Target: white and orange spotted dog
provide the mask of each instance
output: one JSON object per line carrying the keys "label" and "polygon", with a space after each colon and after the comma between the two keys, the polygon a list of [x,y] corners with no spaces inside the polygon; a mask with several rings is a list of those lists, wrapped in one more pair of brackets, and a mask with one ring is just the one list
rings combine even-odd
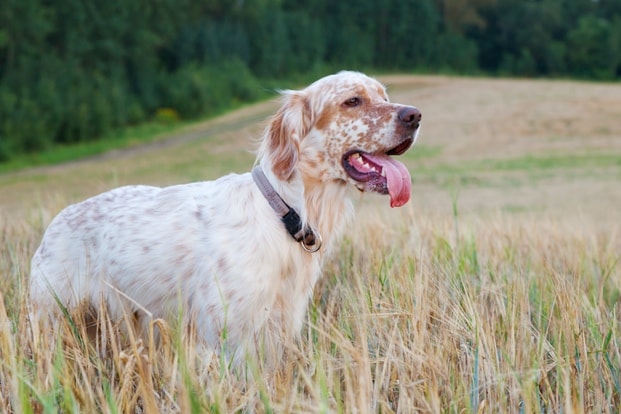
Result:
{"label": "white and orange spotted dog", "polygon": [[161,188],[148,186],[128,186],[115,189],[66,208],[53,220],[32,260],[30,290],[35,316],[53,314],[62,306],[71,309],[86,302],[93,310],[104,306],[112,317],[120,318],[128,312],[144,326],[153,318],[174,318],[179,309],[207,348],[218,351],[225,345],[230,357],[239,363],[247,356],[270,355],[277,360],[281,342],[299,336],[310,295],[321,274],[322,259],[334,247],[351,215],[352,206],[347,196],[349,183],[360,190],[389,194],[392,207],[401,206],[410,200],[411,177],[404,165],[390,157],[404,153],[416,141],[421,117],[419,110],[413,107],[390,103],[384,87],[378,81],[356,72],[342,72],[320,79],[301,91],[283,91],[283,105],[265,129],[256,166],[252,173],[228,175],[217,180]]}

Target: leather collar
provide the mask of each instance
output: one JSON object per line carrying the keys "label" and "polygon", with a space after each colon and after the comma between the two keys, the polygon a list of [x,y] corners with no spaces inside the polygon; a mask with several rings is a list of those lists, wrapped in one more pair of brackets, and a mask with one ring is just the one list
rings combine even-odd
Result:
{"label": "leather collar", "polygon": [[270,205],[280,217],[286,229],[293,239],[302,244],[303,248],[312,254],[321,248],[322,242],[320,235],[308,226],[303,228],[301,219],[298,213],[283,200],[270,183],[265,174],[260,166],[255,166],[252,171],[252,177],[255,183]]}

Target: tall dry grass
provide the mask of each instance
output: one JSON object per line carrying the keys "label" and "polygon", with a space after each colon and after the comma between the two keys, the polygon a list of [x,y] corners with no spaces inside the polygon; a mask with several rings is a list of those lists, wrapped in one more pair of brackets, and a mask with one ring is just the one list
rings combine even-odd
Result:
{"label": "tall dry grass", "polygon": [[50,214],[44,210],[32,218],[3,223],[0,253],[0,412],[13,413],[99,412],[109,413],[350,412],[524,412],[618,412],[621,407],[620,299],[621,293],[621,235],[613,229],[601,230],[543,218],[532,219],[505,214],[462,217],[369,208],[362,212],[336,254],[326,262],[325,275],[315,291],[300,343],[291,348],[280,372],[267,378],[259,367],[249,365],[251,380],[244,381],[221,360],[204,361],[193,344],[165,321],[153,321],[153,329],[162,335],[159,343],[116,328],[123,322],[105,320],[100,329],[108,338],[106,351],[88,338],[86,322],[79,317],[65,318],[55,335],[29,324],[27,316],[27,286],[29,261]]}

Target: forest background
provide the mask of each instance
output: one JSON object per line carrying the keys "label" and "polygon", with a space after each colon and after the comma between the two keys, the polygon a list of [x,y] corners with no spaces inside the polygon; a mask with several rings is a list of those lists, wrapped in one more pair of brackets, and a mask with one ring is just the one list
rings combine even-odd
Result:
{"label": "forest background", "polygon": [[125,127],[155,120],[185,120],[213,115],[240,104],[264,98],[271,92],[269,86],[305,80],[342,68],[388,72],[449,73],[515,76],[566,77],[608,81],[621,79],[621,0],[323,0],[215,0],[203,1],[181,0],[3,0],[0,9],[0,164],[22,154],[39,152],[58,145],[96,140]]}

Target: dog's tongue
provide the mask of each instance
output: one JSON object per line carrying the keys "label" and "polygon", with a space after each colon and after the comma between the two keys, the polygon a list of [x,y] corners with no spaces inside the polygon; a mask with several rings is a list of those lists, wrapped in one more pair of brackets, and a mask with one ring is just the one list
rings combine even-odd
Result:
{"label": "dog's tongue", "polygon": [[408,202],[411,194],[411,178],[409,172],[404,164],[386,155],[378,155],[364,154],[368,159],[374,163],[382,167],[387,181],[387,185],[391,201],[391,207],[398,207],[402,206]]}

